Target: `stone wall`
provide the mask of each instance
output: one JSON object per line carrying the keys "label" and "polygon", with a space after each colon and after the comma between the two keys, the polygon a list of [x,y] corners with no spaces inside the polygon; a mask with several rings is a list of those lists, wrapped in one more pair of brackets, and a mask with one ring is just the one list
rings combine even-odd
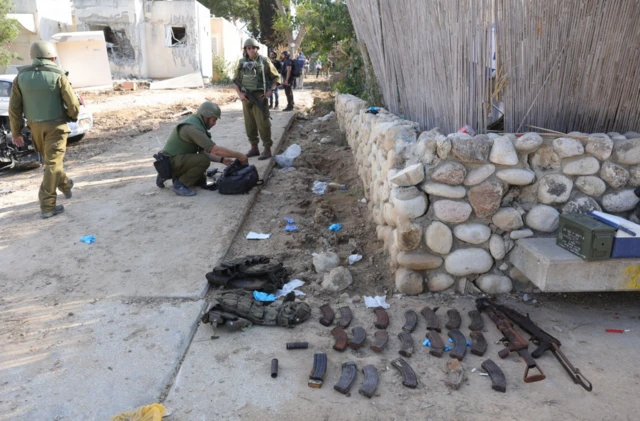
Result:
{"label": "stone wall", "polygon": [[509,264],[508,255],[518,239],[534,236],[555,236],[561,213],[597,210],[627,216],[639,201],[632,190],[640,185],[640,134],[634,132],[599,134],[570,133],[570,137],[542,137],[536,133],[499,136],[495,134],[470,136],[462,133],[442,134],[436,129],[421,132],[418,123],[405,120],[381,108],[377,116],[368,112],[365,102],[351,95],[338,95],[335,104],[339,123],[353,152],[373,217],[377,225],[377,233],[389,255],[399,292],[419,295],[425,288],[434,292],[454,288],[460,292],[506,293],[514,289],[527,290],[533,287],[520,272]]}

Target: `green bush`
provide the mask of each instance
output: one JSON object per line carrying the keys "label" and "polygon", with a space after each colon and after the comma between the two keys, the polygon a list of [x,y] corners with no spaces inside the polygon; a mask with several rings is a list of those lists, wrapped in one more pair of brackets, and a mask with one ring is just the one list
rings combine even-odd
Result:
{"label": "green bush", "polygon": [[220,56],[214,56],[212,61],[213,65],[213,72],[212,83],[220,83],[222,84],[231,82],[231,78],[229,76],[228,72],[230,67],[228,62],[224,58]]}

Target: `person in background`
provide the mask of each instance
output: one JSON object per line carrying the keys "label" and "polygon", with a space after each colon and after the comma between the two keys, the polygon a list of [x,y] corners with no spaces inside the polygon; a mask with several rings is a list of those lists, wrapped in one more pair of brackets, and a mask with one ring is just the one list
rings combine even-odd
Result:
{"label": "person in background", "polygon": [[293,62],[290,58],[290,53],[287,51],[283,51],[280,58],[281,60],[281,78],[284,89],[287,99],[287,107],[282,111],[293,111],[294,103],[293,93],[292,91],[293,87],[292,84],[295,79],[292,74],[293,70]]}
{"label": "person in background", "polygon": [[303,89],[305,73],[304,75],[304,67],[306,63],[306,58],[302,51],[300,51],[296,59],[300,63],[298,64],[300,71],[301,69],[300,76],[296,77],[297,81],[297,89]]}
{"label": "person in background", "polygon": [[[279,91],[278,93],[279,86],[276,87],[269,99],[269,108],[278,109],[279,105]],[[273,49],[269,54],[269,58],[279,74],[280,73],[282,65],[278,59],[277,54]],[[274,97],[275,99],[275,106],[274,103]]]}
{"label": "person in background", "polygon": [[322,62],[318,59],[316,62],[315,66],[316,72],[316,79],[318,78],[320,71],[321,73],[322,67]]}

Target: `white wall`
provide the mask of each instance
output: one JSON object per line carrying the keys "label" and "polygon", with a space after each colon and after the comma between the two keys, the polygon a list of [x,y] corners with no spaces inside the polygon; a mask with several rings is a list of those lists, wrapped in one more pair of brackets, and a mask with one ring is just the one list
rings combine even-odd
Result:
{"label": "white wall", "polygon": [[[234,24],[223,18],[211,18],[211,35],[216,38],[217,46],[213,49],[217,51],[217,56],[223,57],[229,65],[229,76],[232,77],[235,71],[235,67],[242,55],[242,50],[244,42],[249,37],[246,33],[235,26]],[[260,44],[259,53],[264,56],[268,56],[268,50],[265,45]]]}
{"label": "white wall", "polygon": [[196,1],[196,10],[198,26],[198,46],[200,61],[200,65],[202,76],[209,79],[213,73],[212,58],[211,37],[210,14],[210,10]]}
{"label": "white wall", "polygon": [[112,77],[110,69],[104,37],[102,32],[91,32],[89,33],[72,33],[81,36],[86,34],[88,39],[84,40],[76,40],[72,37],[67,38],[61,37],[56,45],[58,50],[60,65],[66,69],[69,73],[69,79],[74,88],[90,87],[112,85]]}

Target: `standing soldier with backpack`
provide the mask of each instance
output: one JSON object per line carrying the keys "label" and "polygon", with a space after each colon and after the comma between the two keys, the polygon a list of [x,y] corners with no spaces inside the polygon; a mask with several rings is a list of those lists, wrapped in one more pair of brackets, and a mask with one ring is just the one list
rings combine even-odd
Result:
{"label": "standing soldier with backpack", "polygon": [[306,63],[306,58],[302,51],[300,52],[297,57],[294,61],[294,66],[293,70],[294,76],[297,80],[297,89],[303,89],[304,81],[304,70]]}
{"label": "standing soldier with backpack", "polygon": [[286,50],[281,53],[281,68],[282,84],[284,87],[285,94],[287,98],[287,107],[282,111],[293,111],[294,101],[292,89],[292,85],[295,78],[293,72],[294,67],[293,62],[290,58],[290,53]]}
{"label": "standing soldier with backpack", "polygon": [[[250,157],[259,156],[258,160],[264,160],[272,157],[271,147],[273,143],[271,136],[271,125],[268,108],[268,99],[281,81],[277,71],[271,61],[258,53],[259,44],[255,39],[249,38],[244,43],[245,56],[240,59],[235,76],[235,80],[242,84],[246,90],[252,93],[257,99],[263,103],[265,109],[265,113],[256,105],[250,102],[245,94],[236,86],[237,95],[242,100],[245,128],[251,148],[246,155]],[[258,145],[261,137],[264,148],[262,153],[259,152]]]}
{"label": "standing soldier with backpack", "polygon": [[22,132],[24,123],[23,114],[31,133],[34,146],[42,156],[44,163],[44,175],[39,191],[39,199],[42,218],[49,218],[64,212],[64,207],[56,204],[57,190],[61,191],[68,200],[72,195],[73,181],[63,172],[63,161],[66,149],[67,137],[70,131],[67,125],[67,121],[77,121],[80,104],[67,78],[67,72],[56,64],[57,50],[51,42],[37,41],[31,45],[30,55],[33,60],[31,66],[21,67],[12,87],[9,105],[10,123],[13,143],[20,148],[24,143]]}

